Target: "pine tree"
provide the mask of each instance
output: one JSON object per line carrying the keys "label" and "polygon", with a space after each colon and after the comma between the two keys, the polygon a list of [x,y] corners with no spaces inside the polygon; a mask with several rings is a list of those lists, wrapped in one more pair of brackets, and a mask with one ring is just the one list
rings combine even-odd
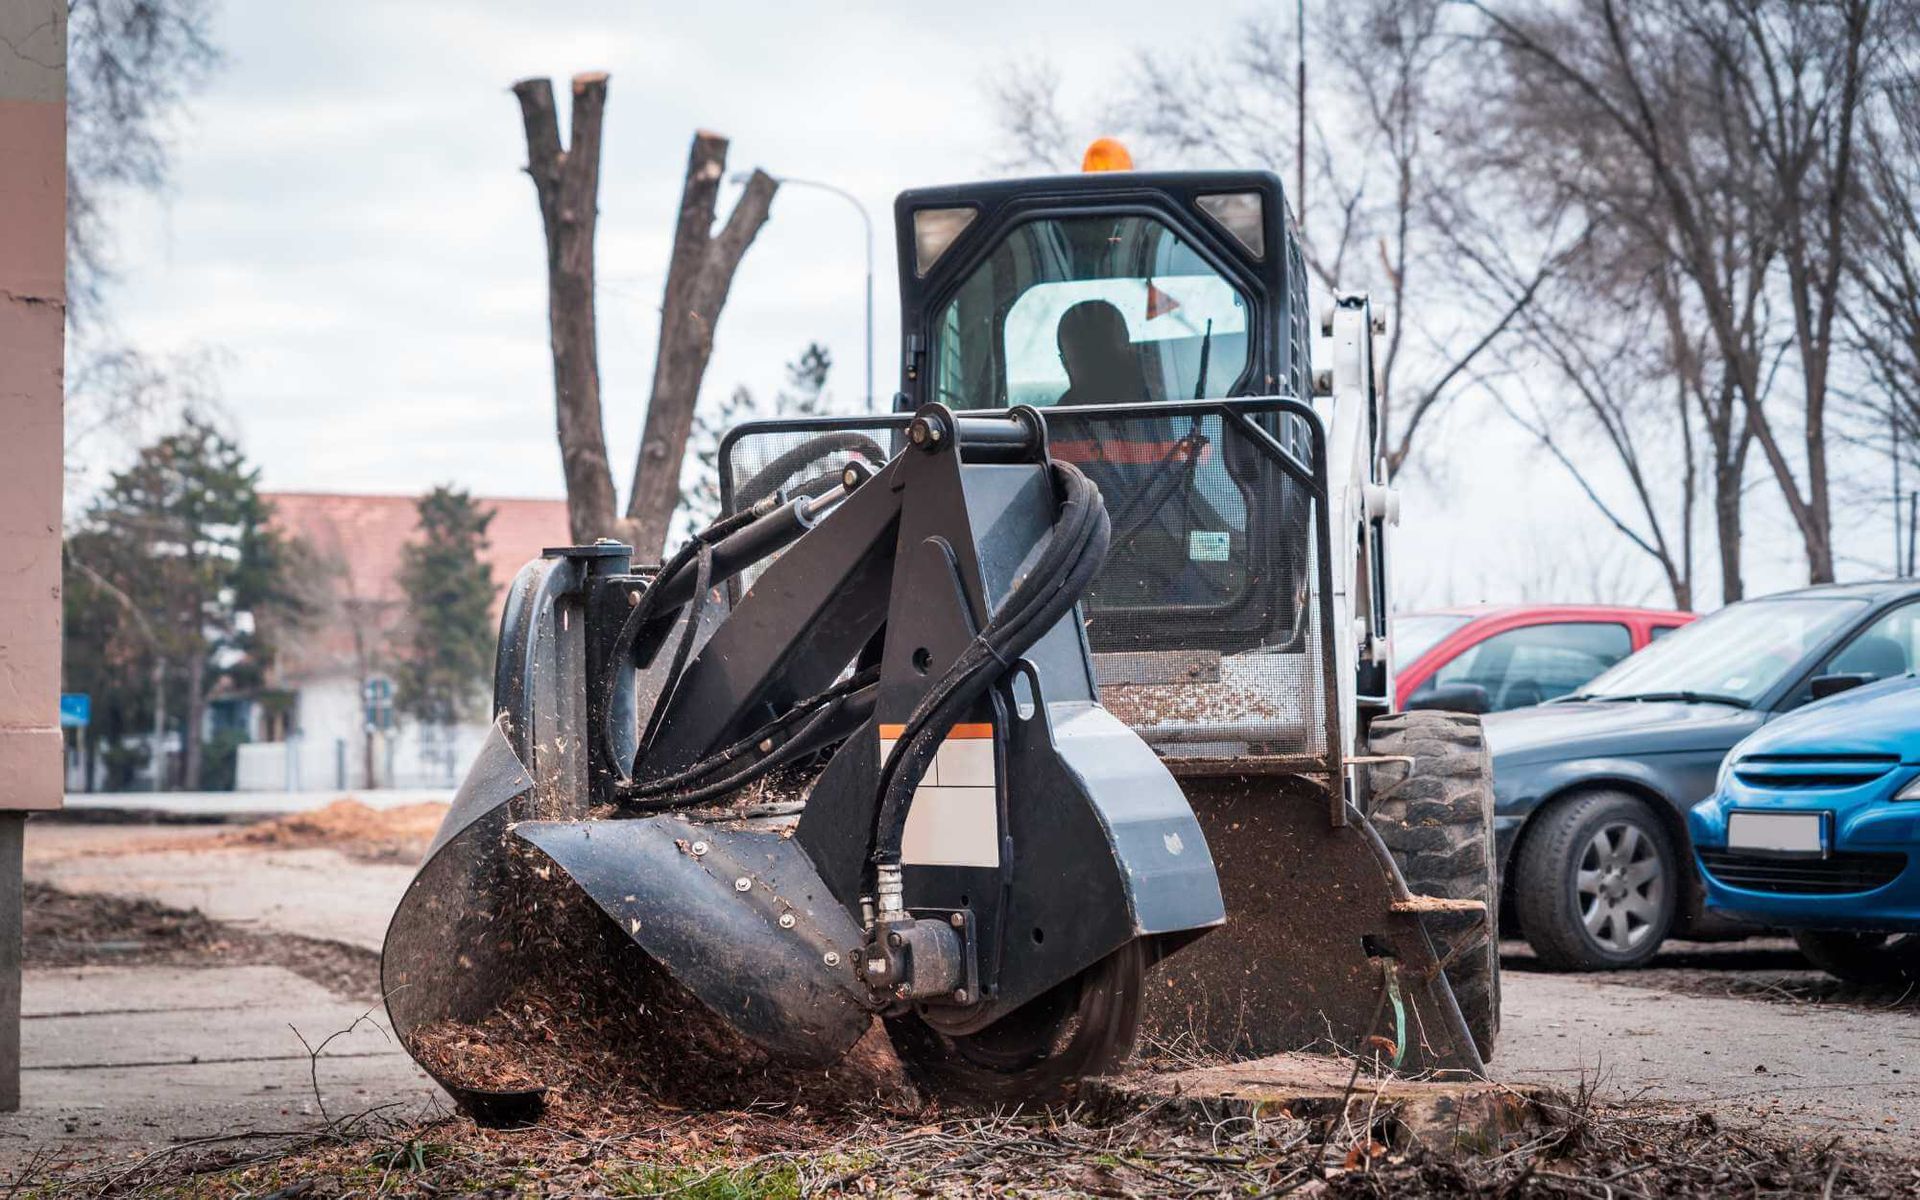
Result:
{"label": "pine tree", "polygon": [[481,557],[493,511],[478,506],[467,492],[441,485],[418,500],[420,538],[404,548],[400,580],[409,611],[397,672],[396,708],[424,725],[443,729],[461,721],[475,711],[490,671],[496,642],[492,614],[495,588],[490,565]]}
{"label": "pine tree", "polygon": [[[68,690],[92,692],[120,732],[135,732],[134,724],[160,708],[164,725],[179,724],[183,734],[183,777],[188,787],[204,787],[201,734],[209,697],[223,684],[240,692],[255,686],[272,653],[265,630],[297,624],[306,607],[289,583],[295,549],[269,526],[270,508],[258,493],[258,474],[238,447],[202,418],[188,415],[179,430],[142,449],[131,467],[114,475],[67,539]],[[266,612],[286,619],[261,623]]]}

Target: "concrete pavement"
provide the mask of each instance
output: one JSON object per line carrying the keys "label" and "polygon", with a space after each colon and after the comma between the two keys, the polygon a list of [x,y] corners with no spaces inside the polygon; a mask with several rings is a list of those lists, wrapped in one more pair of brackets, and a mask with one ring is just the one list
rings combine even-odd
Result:
{"label": "concrete pavement", "polygon": [[[241,1132],[309,1130],[323,1121],[321,1103],[335,1117],[389,1104],[399,1114],[446,1102],[388,1033],[377,995],[340,995],[279,965],[226,965],[216,957],[204,965],[34,967],[25,972],[23,1109],[0,1118],[0,1184],[11,1178],[37,1155],[75,1161],[120,1159],[196,1138]],[[222,827],[33,822],[28,830],[27,877],[72,892],[154,900],[248,930],[339,942],[369,956],[379,949],[387,915],[411,874],[409,867],[354,862],[333,851],[196,847]],[[350,1028],[330,1043],[316,1065],[304,1046]],[[158,842],[173,848],[125,853],[124,848]]]}
{"label": "concrete pavement", "polygon": [[[323,1110],[335,1118],[390,1104],[395,1114],[427,1111],[441,1095],[385,1031],[383,1013],[359,1020],[377,1001],[348,1000],[277,966],[195,968],[142,966],[28,969],[24,978],[23,1105],[20,1113],[0,1116],[0,1180],[20,1171],[36,1153],[78,1163],[121,1159],[183,1141],[248,1132],[296,1131],[320,1124]],[[314,1061],[300,1038],[313,1046],[344,1029]]]}

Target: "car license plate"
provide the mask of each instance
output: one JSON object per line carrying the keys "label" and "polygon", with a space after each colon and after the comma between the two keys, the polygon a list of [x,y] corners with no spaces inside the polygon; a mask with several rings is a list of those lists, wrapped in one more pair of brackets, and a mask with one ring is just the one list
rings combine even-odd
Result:
{"label": "car license plate", "polygon": [[1738,849],[1794,853],[1821,854],[1824,850],[1824,813],[1776,813],[1734,812],[1728,816],[1728,848]]}

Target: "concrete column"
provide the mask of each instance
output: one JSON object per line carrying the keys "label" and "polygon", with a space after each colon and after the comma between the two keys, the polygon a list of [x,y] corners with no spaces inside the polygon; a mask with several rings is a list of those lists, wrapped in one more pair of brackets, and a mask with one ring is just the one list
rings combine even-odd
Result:
{"label": "concrete column", "polygon": [[26,815],[19,812],[0,812],[0,1112],[15,1112],[20,1105],[23,890],[23,837]]}
{"label": "concrete column", "polygon": [[22,836],[25,811],[60,807],[63,793],[63,747],[58,721],[60,665],[65,227],[65,78],[67,6],[64,0],[4,0],[0,10],[0,172],[0,541],[0,723],[0,1110],[14,1110],[19,1104],[19,1038]]}

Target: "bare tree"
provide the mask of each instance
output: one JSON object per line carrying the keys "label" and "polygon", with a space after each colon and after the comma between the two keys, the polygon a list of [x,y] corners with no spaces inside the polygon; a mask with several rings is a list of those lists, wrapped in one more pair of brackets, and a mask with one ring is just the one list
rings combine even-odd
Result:
{"label": "bare tree", "polygon": [[113,192],[123,189],[157,191],[167,183],[170,168],[169,121],[221,63],[210,34],[214,9],[209,0],[71,0],[68,29],[68,187],[67,191],[68,317],[79,328],[91,327],[102,317],[104,293],[115,277],[107,218]]}
{"label": "bare tree", "polygon": [[[1549,222],[1523,232],[1480,213],[1461,147],[1440,134],[1468,98],[1460,81],[1471,75],[1443,0],[1361,0],[1324,7],[1307,34],[1317,82],[1306,113],[1308,202],[1299,215],[1308,269],[1328,289],[1367,289],[1392,316],[1380,369],[1391,467],[1397,470],[1414,454],[1422,427],[1474,379],[1475,368],[1509,331],[1558,264],[1569,232]],[[1267,167],[1291,178],[1297,165],[1297,35],[1284,18],[1263,16],[1245,22],[1227,53],[1185,58],[1143,50],[1126,77],[1107,90],[1131,98],[1095,116],[1103,131],[1124,131],[1165,161]],[[1044,62],[1011,66],[996,80],[994,100],[1010,152],[1006,165],[1064,167],[1072,162],[1071,122],[1060,111],[1058,74]]]}
{"label": "bare tree", "polygon": [[619,516],[604,431],[597,357],[594,244],[600,155],[608,75],[590,71],[573,77],[570,140],[562,147],[552,86],[545,78],[515,83],[548,251],[550,341],[554,368],[557,435],[563,462],[571,537],[580,544],[611,535],[631,543],[642,561],[659,558],[680,496],[679,474],[699,389],[713,346],[713,332],[740,261],[767,216],[777,184],[772,177],[757,169],[720,233],[712,233],[728,145],[726,138],[703,130],[694,136],[665,289],[652,392],[625,518]]}
{"label": "bare tree", "polygon": [[214,6],[210,0],[72,0],[67,28],[68,130],[66,213],[68,354],[66,443],[70,478],[101,467],[102,455],[95,446],[102,434],[136,444],[149,435],[148,419],[208,407],[209,357],[202,351],[164,359],[144,353],[115,334],[109,300],[119,274],[112,224],[116,201],[128,192],[162,193],[169,180],[176,118],[218,69],[222,58],[212,39]]}
{"label": "bare tree", "polygon": [[[1485,0],[1471,0],[1504,56],[1489,99],[1501,122],[1534,151],[1525,159],[1555,203],[1576,202],[1653,240],[1675,265],[1680,315],[1703,323],[1752,438],[1758,443],[1802,538],[1812,580],[1834,578],[1827,412],[1849,213],[1857,192],[1858,113],[1869,84],[1910,7],[1898,0],[1839,0],[1822,4],[1735,0],[1651,0],[1628,7],[1615,0],[1586,0],[1550,9]],[[1778,408],[1790,403],[1800,435],[1796,464]],[[1774,386],[1776,369],[1785,363],[1795,378],[1790,400]]]}
{"label": "bare tree", "polygon": [[[1855,405],[1866,429],[1860,440],[1878,452],[1899,455],[1907,465],[1920,466],[1920,72],[1909,68],[1901,81],[1884,89],[1869,107],[1862,145],[1862,202],[1854,213],[1857,252],[1848,257],[1849,290],[1843,315],[1848,352],[1867,378]],[[1904,570],[1905,558],[1896,535],[1895,573]]]}
{"label": "bare tree", "polygon": [[[1606,311],[1580,282],[1572,281],[1532,306],[1524,316],[1517,347],[1502,355],[1512,368],[1500,398],[1504,408],[1569,475],[1604,518],[1637,551],[1655,562],[1677,608],[1690,609],[1695,605],[1694,517],[1699,489],[1694,398],[1686,381],[1672,370],[1673,358],[1657,312],[1625,304]],[[1544,396],[1529,382],[1538,375],[1554,380]]]}
{"label": "bare tree", "polygon": [[[1563,210],[1579,211],[1590,223],[1564,254],[1559,270],[1517,322],[1500,359],[1509,364],[1503,407],[1548,450],[1635,549],[1656,559],[1680,607],[1692,607],[1700,597],[1694,570],[1694,522],[1704,479],[1712,505],[1722,603],[1742,599],[1742,498],[1752,431],[1720,360],[1711,353],[1704,322],[1692,310],[1679,265],[1664,253],[1665,242],[1650,233],[1637,206],[1616,204],[1607,193],[1569,189]],[[1474,132],[1489,176],[1537,177],[1536,148],[1488,122]],[[1633,498],[1630,518],[1603,499],[1602,477],[1617,468]],[[1543,431],[1565,419],[1595,436],[1572,444],[1562,432],[1547,446]],[[1744,257],[1734,252],[1722,258],[1723,269],[1757,284],[1764,274],[1745,276]],[[1525,187],[1495,208],[1511,213],[1525,208]],[[1529,386],[1544,370],[1555,386],[1543,390]],[[1757,288],[1744,299],[1754,309],[1766,293]]]}
{"label": "bare tree", "polygon": [[665,290],[651,396],[627,510],[633,545],[641,561],[660,556],[680,496],[680,475],[700,385],[712,353],[715,329],[740,261],[767,218],[778,183],[767,173],[756,168],[722,228],[715,234],[717,194],[725,173],[728,139],[703,130],[695,135],[690,154]]}

